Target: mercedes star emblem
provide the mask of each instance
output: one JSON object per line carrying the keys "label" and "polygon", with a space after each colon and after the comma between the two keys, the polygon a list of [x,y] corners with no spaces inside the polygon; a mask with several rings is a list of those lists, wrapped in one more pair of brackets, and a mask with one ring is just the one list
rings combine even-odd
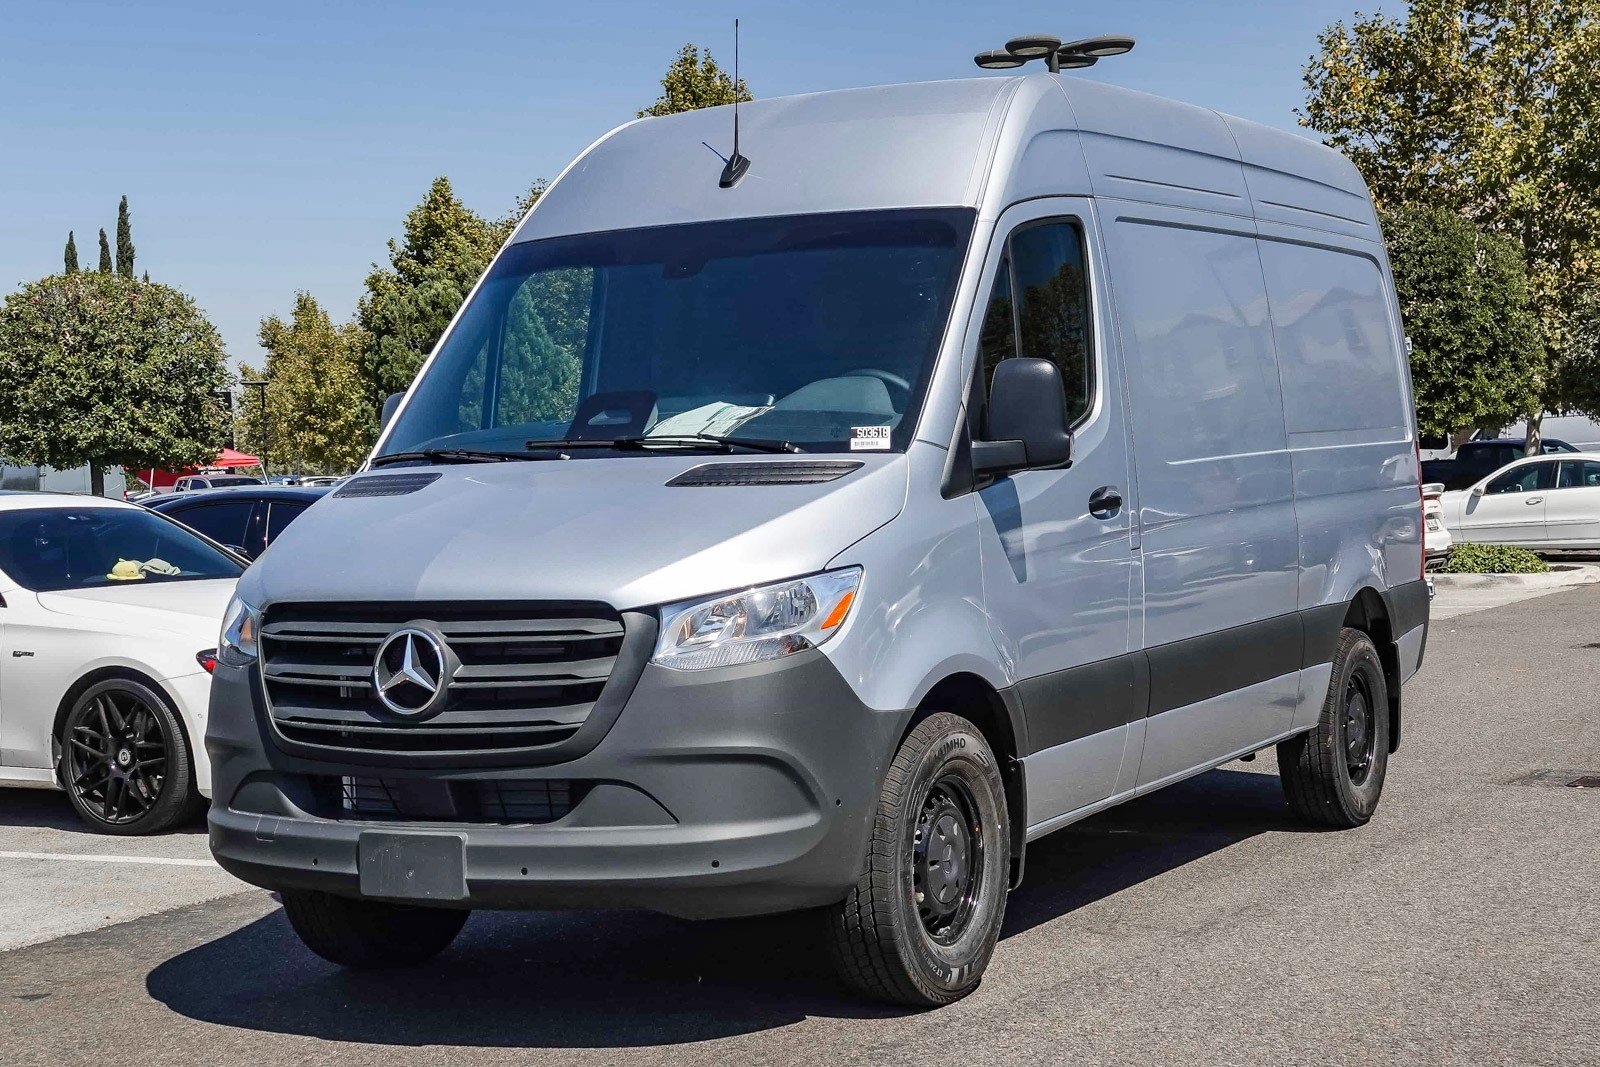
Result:
{"label": "mercedes star emblem", "polygon": [[414,718],[438,711],[442,707],[451,671],[451,658],[439,635],[421,626],[408,626],[390,633],[380,645],[374,661],[373,684],[380,703],[396,714]]}

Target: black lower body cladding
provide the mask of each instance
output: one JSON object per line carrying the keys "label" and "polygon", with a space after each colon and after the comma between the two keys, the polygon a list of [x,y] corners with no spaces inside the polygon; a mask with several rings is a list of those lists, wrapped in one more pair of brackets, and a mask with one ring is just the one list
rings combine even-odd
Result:
{"label": "black lower body cladding", "polygon": [[[213,802],[209,820],[211,848],[221,866],[245,880],[268,889],[316,889],[354,896],[362,893],[362,834],[389,841],[396,831],[460,835],[465,874],[459,897],[430,902],[489,908],[640,907],[692,918],[772,913],[839,901],[860,874],[878,787],[910,712],[878,712],[864,707],[824,655],[813,651],[778,662],[697,673],[647,666],[617,720],[594,749],[566,763],[528,768],[416,769],[338,764],[289,756],[273,745],[262,717],[261,693],[253,670],[217,668],[207,745],[213,765]],[[371,819],[349,811],[348,790],[352,780],[411,783],[442,797],[473,797],[472,821]],[[564,798],[563,805],[546,805],[539,823],[507,818],[481,796],[500,796],[538,781],[540,796]]]}

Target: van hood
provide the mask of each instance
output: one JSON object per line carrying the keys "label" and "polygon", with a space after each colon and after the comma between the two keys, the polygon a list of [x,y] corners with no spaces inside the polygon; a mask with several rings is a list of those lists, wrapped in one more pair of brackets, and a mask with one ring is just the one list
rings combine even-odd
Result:
{"label": "van hood", "polygon": [[[892,519],[903,507],[908,476],[905,456],[633,456],[416,468],[362,474],[358,479],[437,473],[436,481],[403,496],[328,496],[294,521],[241,580],[240,595],[251,604],[361,600],[591,600],[628,610],[820,571],[844,548]],[[677,475],[706,464],[772,465],[820,461],[862,464],[860,469],[816,485],[667,486]]]}
{"label": "van hood", "polygon": [[237,583],[232,579],[129,583],[86,589],[41,592],[36,594],[40,606],[47,610],[92,621],[103,628],[139,635],[157,631],[200,640],[199,648],[214,644],[225,609]]}

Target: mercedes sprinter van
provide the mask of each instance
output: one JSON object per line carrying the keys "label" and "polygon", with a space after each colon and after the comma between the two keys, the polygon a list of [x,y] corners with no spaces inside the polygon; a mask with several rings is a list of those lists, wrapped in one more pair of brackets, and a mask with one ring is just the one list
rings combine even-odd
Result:
{"label": "mercedes sprinter van", "polygon": [[520,223],[388,418],[366,469],[305,513],[242,578],[224,624],[206,741],[213,768],[210,846],[226,870],[279,893],[296,932],[319,955],[354,968],[420,962],[447,947],[473,908],[639,907],[692,918],[815,909],[843,977],[864,995],[912,1005],[942,1005],[974,989],[991,957],[1028,842],[1113,805],[1275,744],[1289,808],[1308,823],[1351,828],[1372,817],[1401,728],[1402,685],[1420,666],[1427,626],[1416,431],[1397,304],[1372,202],[1354,167],[1334,151],[1281,131],[1090,81],[1044,72],[766,99],[741,107],[743,168],[725,164],[733,118],[727,107],[628,123],[585,150]]}

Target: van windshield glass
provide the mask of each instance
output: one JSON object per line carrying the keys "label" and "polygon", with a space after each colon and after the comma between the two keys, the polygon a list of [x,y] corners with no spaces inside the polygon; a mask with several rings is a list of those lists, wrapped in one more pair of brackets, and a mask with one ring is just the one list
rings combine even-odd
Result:
{"label": "van windshield glass", "polygon": [[380,454],[453,449],[516,451],[535,441],[718,437],[791,442],[803,451],[903,450],[909,441],[944,327],[974,217],[968,209],[938,209],[751,219],[592,234],[513,245],[500,257],[404,407]]}

